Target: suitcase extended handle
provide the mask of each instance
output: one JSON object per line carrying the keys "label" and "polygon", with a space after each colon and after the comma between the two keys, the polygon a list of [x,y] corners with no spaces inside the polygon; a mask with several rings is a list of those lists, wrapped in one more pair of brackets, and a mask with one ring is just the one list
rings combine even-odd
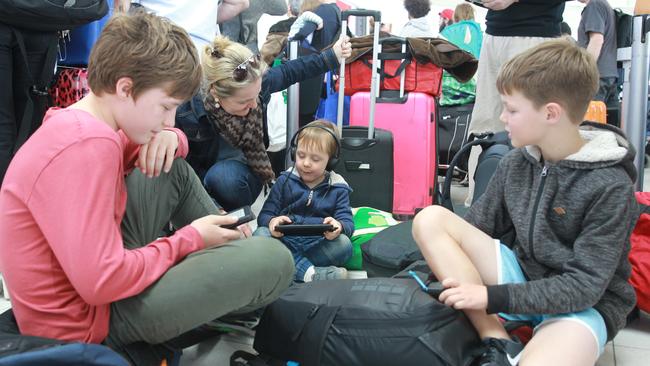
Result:
{"label": "suitcase extended handle", "polygon": [[375,22],[380,23],[381,21],[381,12],[376,10],[362,9],[352,9],[346,10],[341,12],[341,20],[347,20],[350,16],[361,17],[370,16],[374,18]]}
{"label": "suitcase extended handle", "polygon": [[[373,65],[371,75],[370,105],[368,129],[368,140],[373,139],[375,130],[374,125],[376,99],[379,88],[378,58],[379,40],[379,27],[374,27],[373,42],[373,48],[372,55]],[[345,60],[340,58],[339,83],[339,90],[337,110],[337,127],[342,137],[342,130],[345,82]],[[379,24],[381,17],[381,12],[375,10],[356,9],[352,10],[342,11],[341,38],[346,34],[349,16],[372,16],[375,20]]]}

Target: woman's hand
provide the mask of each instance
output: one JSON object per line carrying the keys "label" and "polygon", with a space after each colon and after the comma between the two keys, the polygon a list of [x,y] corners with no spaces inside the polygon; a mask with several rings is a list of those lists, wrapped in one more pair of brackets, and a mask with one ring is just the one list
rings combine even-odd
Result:
{"label": "woman's hand", "polygon": [[175,132],[168,130],[163,130],[158,133],[146,144],[140,147],[138,159],[135,163],[136,167],[140,168],[143,174],[151,178],[159,176],[162,171],[168,173],[172,166],[175,154],[179,144],[178,137]]}
{"label": "woman's hand", "polygon": [[336,55],[337,59],[346,58],[350,57],[352,48],[351,46],[350,39],[348,36],[342,36],[332,47],[332,48]]}
{"label": "woman's hand", "polygon": [[484,285],[468,284],[462,284],[454,278],[448,278],[442,281],[442,285],[446,288],[439,296],[439,301],[456,309],[472,309],[483,310],[487,309],[487,289]]}

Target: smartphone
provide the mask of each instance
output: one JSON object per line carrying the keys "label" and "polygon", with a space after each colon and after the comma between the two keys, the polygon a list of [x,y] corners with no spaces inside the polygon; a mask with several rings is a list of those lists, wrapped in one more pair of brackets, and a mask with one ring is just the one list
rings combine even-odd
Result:
{"label": "smartphone", "polygon": [[227,216],[234,216],[238,219],[236,223],[232,224],[224,225],[220,226],[227,229],[234,229],[238,226],[253,220],[256,218],[255,214],[251,210],[250,206],[244,206],[237,209],[226,213]]}

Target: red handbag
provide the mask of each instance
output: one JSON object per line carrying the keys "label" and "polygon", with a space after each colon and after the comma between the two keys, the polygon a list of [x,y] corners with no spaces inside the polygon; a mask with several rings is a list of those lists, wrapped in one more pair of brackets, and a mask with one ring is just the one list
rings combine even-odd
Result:
{"label": "red handbag", "polygon": [[[381,81],[381,90],[400,90],[401,71],[405,69],[405,75],[404,88],[405,92],[420,92],[436,96],[440,95],[441,91],[443,69],[438,66],[431,63],[421,63],[413,58],[406,60],[385,60],[383,66],[380,70]],[[351,95],[360,91],[370,91],[372,69],[371,68],[372,63],[371,54],[360,58],[346,66],[345,73],[345,95]]]}
{"label": "red handbag", "polygon": [[87,69],[81,68],[59,67],[56,76],[56,83],[50,88],[49,93],[52,98],[53,106],[64,108],[78,101],[90,92],[87,79]]}

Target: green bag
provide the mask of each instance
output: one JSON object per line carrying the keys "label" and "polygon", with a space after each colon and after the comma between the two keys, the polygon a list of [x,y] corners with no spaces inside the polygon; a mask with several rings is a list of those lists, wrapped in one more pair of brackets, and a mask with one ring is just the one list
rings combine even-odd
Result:
{"label": "green bag", "polygon": [[369,240],[379,232],[388,227],[398,224],[399,222],[393,218],[391,213],[368,207],[360,207],[352,209],[355,230],[351,238],[353,246],[353,254],[344,267],[350,270],[362,270],[362,256],[361,245]]}

